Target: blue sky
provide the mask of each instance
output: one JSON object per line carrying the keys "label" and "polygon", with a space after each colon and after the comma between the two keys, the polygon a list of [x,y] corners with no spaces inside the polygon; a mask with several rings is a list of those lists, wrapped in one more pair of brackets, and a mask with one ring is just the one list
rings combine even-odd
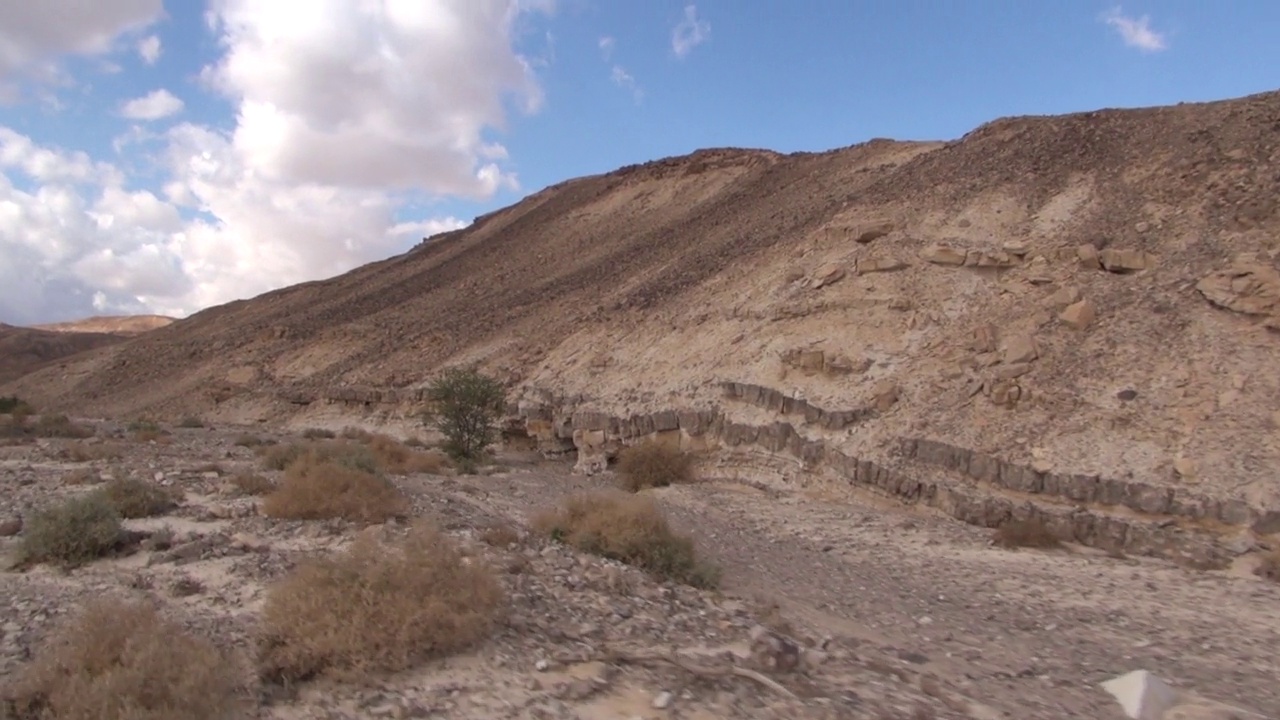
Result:
{"label": "blue sky", "polygon": [[1280,88],[1280,3],[1167,0],[1136,2],[973,0],[894,0],[833,2],[545,0],[314,0],[307,2],[103,0],[89,6],[74,0],[0,0],[0,322],[33,323],[101,313],[156,312],[179,315],[288,284],[332,275],[409,248],[425,234],[456,227],[551,183],[705,147],[736,146],[817,151],[882,137],[950,140],[996,117],[1220,99]]}

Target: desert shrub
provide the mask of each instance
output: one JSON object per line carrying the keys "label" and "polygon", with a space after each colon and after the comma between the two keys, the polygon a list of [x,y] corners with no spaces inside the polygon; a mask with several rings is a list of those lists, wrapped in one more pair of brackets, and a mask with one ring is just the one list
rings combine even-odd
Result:
{"label": "desert shrub", "polygon": [[236,437],[233,442],[235,446],[252,448],[262,446],[266,444],[264,440],[260,437],[252,434],[241,434]]}
{"label": "desert shrub", "polygon": [[268,592],[262,614],[263,635],[260,650],[260,673],[265,680],[289,683],[320,676],[356,681],[371,674],[402,671],[426,660],[467,649],[488,634],[503,604],[502,590],[490,568],[465,558],[454,543],[431,527],[415,527],[398,545],[386,546],[362,535],[347,553],[305,563]]}
{"label": "desert shrub", "polygon": [[448,457],[434,452],[423,452],[414,450],[390,436],[379,434],[370,436],[368,446],[378,465],[383,471],[394,474],[408,474],[420,472],[429,473],[438,473],[448,466]]}
{"label": "desert shrub", "polygon": [[78,463],[120,459],[124,454],[124,449],[121,444],[114,442],[68,442],[57,449],[56,453],[59,458]]}
{"label": "desert shrub", "polygon": [[239,473],[231,478],[231,484],[240,495],[264,495],[274,490],[276,486],[274,482],[261,475],[250,473]]}
{"label": "desert shrub", "polygon": [[365,522],[381,522],[407,512],[407,501],[394,485],[376,472],[344,464],[334,459],[312,452],[290,463],[280,484],[264,498],[262,509],[267,516],[278,518],[305,519],[341,518]]}
{"label": "desert shrub", "polygon": [[1029,519],[1027,520],[1010,520],[999,526],[993,534],[993,542],[999,546],[1009,548],[1024,548],[1053,549],[1061,546],[1061,539],[1039,519]]}
{"label": "desert shrub", "polygon": [[480,539],[487,544],[496,547],[505,548],[520,541],[519,533],[510,525],[505,523],[501,523],[488,526],[480,533]]}
{"label": "desert shrub", "polygon": [[444,449],[452,458],[474,461],[481,457],[496,435],[498,418],[503,410],[505,395],[502,385],[495,379],[487,376],[472,368],[448,368],[428,386],[428,395],[431,406],[424,414],[424,420],[435,423],[446,438]]}
{"label": "desert shrub", "polygon": [[302,438],[309,440],[330,439],[334,439],[336,436],[332,430],[321,428],[307,428],[302,433]]}
{"label": "desert shrub", "polygon": [[371,473],[378,471],[378,462],[371,450],[365,446],[345,441],[327,441],[308,443],[294,443],[287,445],[272,446],[260,451],[264,464],[270,470],[284,470],[305,456],[330,461],[343,466]]}
{"label": "desert shrub", "polygon": [[94,434],[93,429],[73,422],[66,415],[58,414],[40,416],[32,429],[32,433],[38,437],[45,438],[62,438],[79,439],[89,437]]}
{"label": "desert shrub", "polygon": [[343,429],[340,434],[340,438],[362,442],[369,442],[374,437],[373,433],[357,427],[349,426]]}
{"label": "desert shrub", "polygon": [[180,625],[164,619],[147,604],[104,600],[89,605],[80,615],[49,639],[4,696],[0,716],[17,720],[168,720],[179,718],[194,720],[229,720],[243,716],[235,666],[208,641],[188,634]]}
{"label": "desert shrub", "polygon": [[0,414],[19,415],[29,415],[34,414],[35,410],[29,403],[16,396],[0,396]]}
{"label": "desert shrub", "polygon": [[126,426],[126,430],[131,433],[142,432],[157,432],[163,429],[157,422],[147,419],[136,419],[129,422]]}
{"label": "desert shrub", "polygon": [[570,496],[556,509],[539,514],[534,519],[534,528],[553,539],[584,551],[637,566],[661,578],[701,587],[713,587],[719,582],[717,569],[699,561],[691,538],[676,534],[670,527],[665,516],[651,497],[614,491],[593,491]]}
{"label": "desert shrub", "polygon": [[690,454],[666,443],[649,441],[644,443],[624,448],[619,455],[617,466],[617,472],[623,487],[633,492],[652,487],[664,487],[672,484],[692,482],[695,458]]}
{"label": "desert shrub", "polygon": [[186,416],[181,419],[178,424],[178,427],[188,429],[195,429],[204,428],[205,424],[203,420],[194,416]]}
{"label": "desert shrub", "polygon": [[102,492],[96,492],[71,498],[38,511],[26,520],[19,550],[19,559],[23,564],[48,562],[69,566],[76,566],[109,554],[119,547],[125,537],[120,515]]}
{"label": "desert shrub", "polygon": [[176,499],[171,491],[152,482],[131,477],[119,477],[106,483],[101,490],[105,498],[121,517],[131,519],[158,516],[177,506]]}
{"label": "desert shrub", "polygon": [[1261,557],[1259,564],[1255,569],[1255,574],[1260,577],[1275,582],[1280,582],[1280,550],[1274,550]]}

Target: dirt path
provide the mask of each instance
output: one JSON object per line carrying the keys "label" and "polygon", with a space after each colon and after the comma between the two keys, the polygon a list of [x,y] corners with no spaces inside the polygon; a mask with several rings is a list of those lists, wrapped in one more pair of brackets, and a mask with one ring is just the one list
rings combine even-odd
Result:
{"label": "dirt path", "polygon": [[[816,634],[833,636],[845,645],[894,655],[965,690],[967,696],[995,710],[995,716],[1026,718],[1123,717],[1097,683],[1139,667],[1195,691],[1280,718],[1280,664],[1274,649],[1280,646],[1280,586],[1227,572],[1197,572],[1150,560],[1112,558],[1080,550],[1013,552],[990,547],[984,531],[875,502],[766,492],[730,483],[710,482],[658,491],[677,525],[694,535],[701,548],[724,568],[727,594],[778,601],[787,617]],[[544,468],[496,477],[465,479],[487,503],[519,518],[574,490],[608,484],[608,480],[571,477],[564,468]]]}

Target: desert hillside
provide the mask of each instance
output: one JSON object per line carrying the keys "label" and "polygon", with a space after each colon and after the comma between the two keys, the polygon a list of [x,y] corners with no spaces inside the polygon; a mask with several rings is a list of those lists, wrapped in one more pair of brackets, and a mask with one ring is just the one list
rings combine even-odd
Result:
{"label": "desert hillside", "polygon": [[950,143],[875,141],[828,152],[785,155],[760,150],[712,149],[559,184],[407,253],[326,281],[305,284],[219,307],[6,386],[42,407],[92,415],[199,413],[228,421],[315,419],[327,416],[394,416],[414,410],[418,388],[443,364],[478,361],[512,385],[513,419],[548,454],[575,453],[581,470],[600,470],[621,442],[661,434],[707,452],[708,472],[771,484],[811,485],[887,494],[984,526],[1037,512],[1073,540],[1101,547],[1218,560],[1280,530],[1280,240],[1280,92],[1220,102],[995,120]]}
{"label": "desert hillside", "polygon": [[90,349],[108,346],[122,341],[125,337],[112,334],[88,332],[68,334],[8,325],[0,323],[0,383],[14,380],[44,365]]}

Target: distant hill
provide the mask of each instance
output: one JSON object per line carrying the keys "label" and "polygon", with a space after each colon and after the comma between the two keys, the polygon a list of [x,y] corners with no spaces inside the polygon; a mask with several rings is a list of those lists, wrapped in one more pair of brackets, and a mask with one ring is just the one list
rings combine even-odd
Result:
{"label": "distant hill", "polygon": [[0,324],[0,383],[12,381],[51,362],[72,356],[84,351],[115,344],[127,340],[128,336],[116,334],[83,332],[55,332]]}
{"label": "distant hill", "polygon": [[96,316],[79,320],[59,323],[35,325],[32,329],[63,333],[94,333],[127,336],[134,336],[169,325],[174,322],[174,318],[158,315],[133,315],[129,316]]}

